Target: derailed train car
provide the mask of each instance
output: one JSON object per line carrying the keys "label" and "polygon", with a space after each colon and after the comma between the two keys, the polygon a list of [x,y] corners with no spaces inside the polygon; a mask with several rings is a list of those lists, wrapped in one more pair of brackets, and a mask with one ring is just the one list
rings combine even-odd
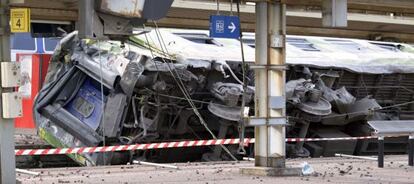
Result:
{"label": "derailed train car", "polygon": [[[243,76],[243,66],[239,42],[235,40],[209,38],[204,32],[184,30],[156,30],[132,37],[126,42],[79,40],[75,31],[62,39],[51,60],[45,85],[38,95],[34,107],[35,120],[40,136],[55,147],[73,147],[128,144],[179,140],[210,139],[212,133],[221,138],[230,137],[237,138],[241,135],[252,138],[253,134],[252,128],[247,128],[242,135],[240,129],[242,106],[250,107],[251,113],[254,106],[254,72],[248,69]],[[414,74],[414,55],[409,45],[358,40],[294,36],[287,38],[287,61],[288,65],[286,90],[287,106],[287,113],[289,117],[288,137],[316,137],[367,134],[363,126],[368,119],[398,119],[411,118],[410,113],[414,108],[408,105],[395,108],[384,107],[410,101],[414,98],[414,82]],[[229,159],[228,155],[219,147],[213,148],[203,147],[199,148],[152,151],[142,151],[68,155],[81,164],[93,165],[125,163],[133,159],[147,159],[161,161],[216,160]],[[336,149],[328,145],[320,145],[299,143],[287,146],[289,156],[328,155]],[[248,47],[249,40],[244,45],[245,65],[254,64],[254,48]],[[229,146],[230,153],[237,154],[238,146]],[[348,151],[355,151],[356,143],[350,143]],[[242,85],[243,77],[247,85]]]}

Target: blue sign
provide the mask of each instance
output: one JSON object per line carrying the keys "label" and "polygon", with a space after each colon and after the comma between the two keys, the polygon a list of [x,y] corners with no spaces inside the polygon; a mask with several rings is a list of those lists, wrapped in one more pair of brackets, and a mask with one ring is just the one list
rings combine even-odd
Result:
{"label": "blue sign", "polygon": [[240,21],[239,17],[235,16],[227,16],[215,15],[211,15],[210,18],[210,37],[223,38],[239,38],[240,36]]}

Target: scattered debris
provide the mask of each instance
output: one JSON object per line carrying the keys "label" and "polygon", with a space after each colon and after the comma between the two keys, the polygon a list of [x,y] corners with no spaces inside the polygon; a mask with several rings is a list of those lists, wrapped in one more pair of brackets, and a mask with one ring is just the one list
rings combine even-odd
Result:
{"label": "scattered debris", "polygon": [[149,162],[141,161],[134,160],[133,163],[135,164],[146,165],[160,167],[169,168],[176,169],[180,169],[178,168],[180,167],[176,166],[169,164],[165,164],[153,163]]}
{"label": "scattered debris", "polygon": [[306,162],[305,162],[301,164],[302,170],[302,174],[305,175],[310,175],[314,173],[314,169]]}

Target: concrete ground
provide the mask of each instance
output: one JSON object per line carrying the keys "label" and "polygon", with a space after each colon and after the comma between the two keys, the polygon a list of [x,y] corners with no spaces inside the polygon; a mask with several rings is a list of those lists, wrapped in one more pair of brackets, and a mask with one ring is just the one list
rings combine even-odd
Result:
{"label": "concrete ground", "polygon": [[386,156],[385,161],[385,167],[381,169],[377,167],[376,161],[370,161],[357,159],[337,158],[320,158],[287,160],[287,166],[299,166],[304,162],[308,162],[316,172],[310,176],[284,177],[268,177],[243,175],[239,174],[239,168],[253,166],[253,161],[244,161],[239,163],[231,162],[199,163],[186,163],[176,164],[180,169],[172,169],[149,166],[137,165],[111,166],[99,167],[84,167],[41,169],[32,169],[31,171],[41,172],[41,176],[32,176],[24,174],[17,174],[17,179],[23,183],[55,184],[62,183],[105,183],[122,184],[145,183],[162,183],[175,184],[184,183],[211,184],[215,183],[220,184],[233,184],[273,183],[292,184],[303,183],[307,184],[336,183],[362,183],[366,184],[375,183],[380,183],[384,184],[391,183],[414,183],[414,168],[408,166],[407,156]]}

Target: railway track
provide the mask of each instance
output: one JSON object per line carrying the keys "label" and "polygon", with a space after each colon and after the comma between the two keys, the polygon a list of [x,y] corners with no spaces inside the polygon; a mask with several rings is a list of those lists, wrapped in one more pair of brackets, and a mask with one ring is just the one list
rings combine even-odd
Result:
{"label": "railway track", "polygon": [[[78,164],[65,155],[44,155],[40,156],[16,156],[16,168],[44,168],[65,167],[69,167],[78,166]],[[14,135],[15,139],[15,145],[16,149],[43,149],[52,148],[52,147],[40,139],[37,135],[33,134],[22,133],[18,133]]]}

